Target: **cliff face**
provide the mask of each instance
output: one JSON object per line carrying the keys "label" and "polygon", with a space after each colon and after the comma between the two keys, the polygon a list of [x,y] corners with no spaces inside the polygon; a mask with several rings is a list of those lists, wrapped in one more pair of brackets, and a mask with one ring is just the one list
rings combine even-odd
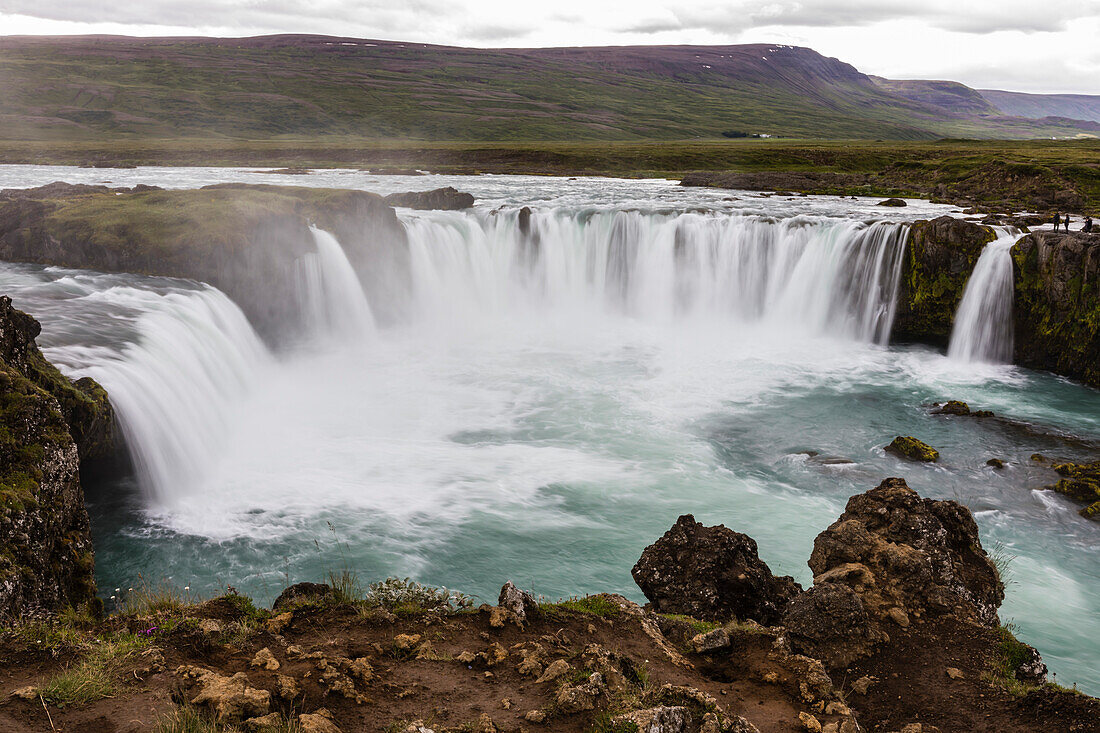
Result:
{"label": "cliff face", "polygon": [[43,358],[34,341],[41,329],[37,321],[12,307],[8,297],[0,297],[0,504],[0,616],[16,616],[39,610],[53,610],[94,600],[95,592],[92,546],[80,477],[81,458],[91,462],[108,458],[119,449],[114,436],[114,419],[104,391],[90,378],[71,383]]}
{"label": "cliff face", "polygon": [[314,250],[310,224],[331,231],[339,238],[369,291],[378,297],[377,312],[384,319],[401,305],[387,296],[406,289],[393,282],[408,272],[404,230],[392,209],[377,195],[360,191],[235,184],[217,185],[195,190],[123,189],[55,183],[37,189],[0,191],[0,259],[68,267],[186,278],[213,284],[234,300],[261,332],[270,337],[294,328],[299,310],[295,299],[296,259]]}
{"label": "cliff face", "polygon": [[1044,231],[1030,234],[1019,241],[1013,249],[1015,268],[1015,304],[1016,362],[1024,366],[1049,370],[1100,387],[1100,288],[1097,281],[1100,276],[1100,237],[1075,232],[1058,234]]}
{"label": "cliff face", "polygon": [[894,339],[921,341],[944,345],[949,341],[955,314],[967,282],[983,248],[996,237],[990,228],[945,216],[931,221],[917,221],[911,227],[901,280],[898,305],[893,334]]}

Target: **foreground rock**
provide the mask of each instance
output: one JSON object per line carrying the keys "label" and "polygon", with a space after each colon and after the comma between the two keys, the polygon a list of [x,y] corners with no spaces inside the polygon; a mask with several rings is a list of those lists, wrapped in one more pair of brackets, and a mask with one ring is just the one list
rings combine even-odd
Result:
{"label": "foreground rock", "polygon": [[[189,730],[181,721],[196,710],[235,729],[376,730],[447,732],[636,730],[689,733],[916,731],[995,731],[1006,733],[1092,731],[1100,717],[1100,701],[1043,684],[1044,668],[1037,652],[994,625],[1001,587],[980,546],[969,513],[954,503],[922,499],[896,478],[851,499],[843,516],[818,537],[811,563],[816,585],[787,604],[780,626],[768,628],[750,620],[719,625],[684,616],[652,613],[619,595],[601,594],[542,604],[510,582],[501,589],[497,605],[470,609],[466,603],[414,583],[374,583],[363,601],[323,593],[269,612],[234,593],[195,605],[117,616],[99,623],[82,621],[44,637],[32,625],[0,636],[12,696],[0,705],[0,730],[41,730],[45,706],[56,730],[150,728]],[[53,679],[119,648],[105,672],[112,686],[90,700],[61,703]],[[720,547],[716,542],[681,544],[681,575],[696,571],[698,547]],[[686,517],[676,524],[688,534],[736,535],[723,527],[703,528]],[[144,641],[134,649],[134,630]]]}
{"label": "foreground rock", "polygon": [[463,210],[473,207],[475,200],[471,194],[459,191],[452,187],[445,187],[429,191],[419,192],[396,193],[385,196],[384,200],[388,205],[423,210]]}
{"label": "foreground rock", "polygon": [[294,296],[301,258],[317,250],[310,228],[311,224],[335,234],[369,292],[377,296],[377,315],[386,319],[407,289],[408,257],[404,230],[391,207],[377,195],[359,191],[264,185],[222,184],[192,190],[124,189],[56,183],[35,189],[0,191],[0,256],[1,260],[107,271],[178,277],[206,282],[224,291],[269,338],[285,338],[300,320],[301,309]]}
{"label": "foreground rock", "polygon": [[633,578],[657,612],[687,615],[706,620],[749,619],[765,624],[776,624],[786,604],[802,589],[790,576],[776,577],[759,557],[755,541],[746,535],[732,531],[724,526],[707,527],[695,521],[693,515],[682,515],[665,535],[646,549],[632,570]]}
{"label": "foreground rock", "polygon": [[1093,386],[1100,386],[1100,289],[1097,285],[1100,274],[1100,237],[1075,232],[1061,233],[1042,231],[1026,235],[1012,248],[1015,267],[1015,362],[1024,366],[1052,371],[1084,382]]}
{"label": "foreground rock", "polygon": [[955,502],[922,498],[901,479],[891,478],[869,492],[852,497],[840,518],[816,538],[809,564],[814,573],[815,586],[824,583],[846,584],[858,595],[870,619],[905,624],[904,619],[947,614],[990,628],[999,624],[997,610],[1004,598],[1004,588],[996,567],[983,550],[976,525],[969,510]]}
{"label": "foreground rock", "polygon": [[118,450],[114,440],[114,419],[104,391],[91,379],[70,382],[45,360],[34,341],[41,327],[33,318],[13,308],[10,298],[0,296],[0,617],[11,617],[95,602],[94,564],[88,518],[80,478],[81,454],[90,462]]}

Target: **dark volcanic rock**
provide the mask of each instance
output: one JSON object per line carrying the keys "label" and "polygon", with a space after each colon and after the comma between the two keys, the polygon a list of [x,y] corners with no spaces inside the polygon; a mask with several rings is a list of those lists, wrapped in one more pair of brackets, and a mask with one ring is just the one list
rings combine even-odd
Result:
{"label": "dark volcanic rock", "polygon": [[830,582],[818,584],[796,597],[786,608],[781,623],[788,631],[793,650],[820,660],[832,668],[846,667],[856,660],[870,653],[874,645],[885,638],[868,616],[860,597],[848,584]]}
{"label": "dark volcanic rock", "polygon": [[903,199],[897,198],[889,198],[878,203],[877,206],[886,207],[906,207],[907,203]]}
{"label": "dark volcanic rock", "polygon": [[900,612],[908,616],[947,613],[988,626],[998,625],[997,609],[1004,598],[1004,588],[996,568],[982,548],[975,523],[968,509],[953,501],[940,501],[922,498],[901,479],[891,477],[869,492],[851,497],[842,516],[816,538],[809,564],[815,575],[815,584],[839,581],[854,587],[872,619],[897,618]]}
{"label": "dark volcanic rock", "polygon": [[1015,362],[1026,367],[1048,370],[1083,381],[1093,386],[1100,385],[1100,237],[1077,232],[1061,233],[1042,231],[1026,235],[1012,248],[1015,267]]}
{"label": "dark volcanic rock", "polygon": [[404,207],[422,210],[460,210],[470,208],[474,205],[475,199],[471,194],[459,191],[450,186],[423,192],[416,192],[396,193],[388,195],[384,199],[386,203],[392,206]]}
{"label": "dark volcanic rock", "polygon": [[[10,298],[0,296],[0,617],[12,617],[42,610],[54,611],[95,601],[94,563],[87,511],[79,478],[80,454],[67,423],[63,401],[72,401],[68,407],[74,415],[79,401],[87,398],[42,357],[34,341],[41,328],[33,318],[12,308]],[[80,405],[82,418],[94,414],[94,404]],[[88,441],[94,429],[84,425]]]}
{"label": "dark volcanic rock", "polygon": [[985,245],[995,239],[993,229],[947,216],[930,221],[917,221],[911,225],[902,272],[897,311],[893,331],[894,338],[941,344],[946,344],[950,337],[956,311],[966,283]]}
{"label": "dark volcanic rock", "polygon": [[777,623],[785,605],[802,589],[790,576],[776,577],[758,556],[756,541],[746,535],[732,531],[724,526],[706,527],[695,521],[693,515],[682,515],[668,532],[645,550],[632,571],[633,578],[657,612],[689,615],[702,620],[751,619],[767,625]]}
{"label": "dark volcanic rock", "polygon": [[290,586],[280,593],[272,605],[272,611],[284,611],[297,604],[309,601],[324,601],[334,597],[335,591],[333,587],[323,583],[301,582]]}

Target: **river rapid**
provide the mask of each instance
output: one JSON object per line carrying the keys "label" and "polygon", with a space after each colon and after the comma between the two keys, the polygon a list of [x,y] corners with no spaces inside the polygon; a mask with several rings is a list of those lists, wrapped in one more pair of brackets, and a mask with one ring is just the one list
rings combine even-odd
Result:
{"label": "river rapid", "polygon": [[[1002,364],[1006,334],[987,320],[1004,318],[1004,301],[974,293],[950,356],[926,347],[888,345],[907,221],[954,211],[924,202],[886,211],[869,199],[776,196],[678,187],[672,182],[506,176],[376,176],[350,170],[286,176],[223,168],[92,169],[0,165],[0,188],[35,186],[54,181],[185,188],[226,181],[361,188],[382,193],[456,186],[479,200],[471,212],[398,212],[409,234],[412,277],[408,313],[396,322],[378,323],[337,240],[314,230],[314,254],[300,261],[301,304],[313,336],[306,342],[268,346],[226,295],[190,281],[0,263],[0,291],[41,321],[43,351],[70,376],[92,375],[109,390],[135,455],[136,478],[87,488],[102,593],[165,579],[198,595],[232,586],[268,602],[287,584],[351,567],[366,581],[395,575],[462,590],[492,602],[505,579],[551,598],[610,590],[644,602],[629,573],[640,552],[684,513],[749,534],[772,569],[808,585],[812,539],[839,516],[848,497],[898,475],[925,496],[958,500],[974,511],[986,549],[1007,560],[1009,585],[1001,616],[1039,649],[1059,682],[1100,694],[1100,525],[1081,518],[1068,500],[1037,489],[1053,477],[1028,459],[1034,453],[1093,460],[1100,445],[1100,393],[1057,377]],[[895,435],[915,435],[941,450],[937,465],[905,463],[882,451]],[[956,398],[1021,423],[932,416],[928,404]],[[980,279],[1004,290],[1003,243],[991,251]],[[533,209],[529,227],[519,224],[521,206]],[[993,457],[1007,460],[1003,471],[985,465]]]}

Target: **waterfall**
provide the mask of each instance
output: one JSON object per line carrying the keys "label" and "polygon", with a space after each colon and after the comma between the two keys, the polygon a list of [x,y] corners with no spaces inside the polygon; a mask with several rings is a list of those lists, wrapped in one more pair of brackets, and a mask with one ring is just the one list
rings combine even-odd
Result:
{"label": "waterfall", "polygon": [[144,313],[136,322],[137,339],[112,356],[102,356],[81,372],[100,382],[109,393],[136,469],[140,485],[157,500],[185,495],[201,484],[232,430],[233,416],[257,375],[272,358],[240,309],[218,290],[207,287],[199,290],[173,292],[160,296],[130,288],[114,288],[107,292],[113,297],[139,298]]}
{"label": "waterfall", "polygon": [[798,217],[782,220],[751,216],[623,211],[558,211],[535,212],[523,227],[516,212],[491,214],[441,212],[407,217],[415,295],[424,318],[475,319],[522,310],[538,312],[619,312],[638,319],[665,321],[688,318],[723,318],[770,323],[780,328],[886,344],[892,325],[907,232],[905,225]]}
{"label": "waterfall", "polygon": [[966,285],[955,319],[948,350],[949,358],[968,362],[1011,363],[1014,349],[1013,314],[1014,281],[1011,249],[1020,236],[1015,230],[1001,232],[999,237],[984,248]]}
{"label": "waterfall", "polygon": [[336,338],[360,341],[375,333],[376,328],[374,316],[359,279],[340,244],[331,233],[314,227],[310,227],[316,246],[316,252],[305,256],[298,262],[299,299],[312,335],[330,335]]}
{"label": "waterfall", "polygon": [[[137,336],[116,352],[97,353],[80,372],[93,377],[106,388],[116,409],[142,488],[160,503],[188,497],[214,474],[242,416],[246,403],[257,384],[276,361],[239,308],[220,291],[205,285],[198,290],[174,290],[162,294],[129,288],[114,288],[102,292],[112,299],[134,300],[142,314],[132,326]],[[375,332],[374,319],[359,280],[338,241],[328,232],[313,228],[316,251],[298,261],[299,299],[305,322],[314,335],[343,344],[358,344]]]}

